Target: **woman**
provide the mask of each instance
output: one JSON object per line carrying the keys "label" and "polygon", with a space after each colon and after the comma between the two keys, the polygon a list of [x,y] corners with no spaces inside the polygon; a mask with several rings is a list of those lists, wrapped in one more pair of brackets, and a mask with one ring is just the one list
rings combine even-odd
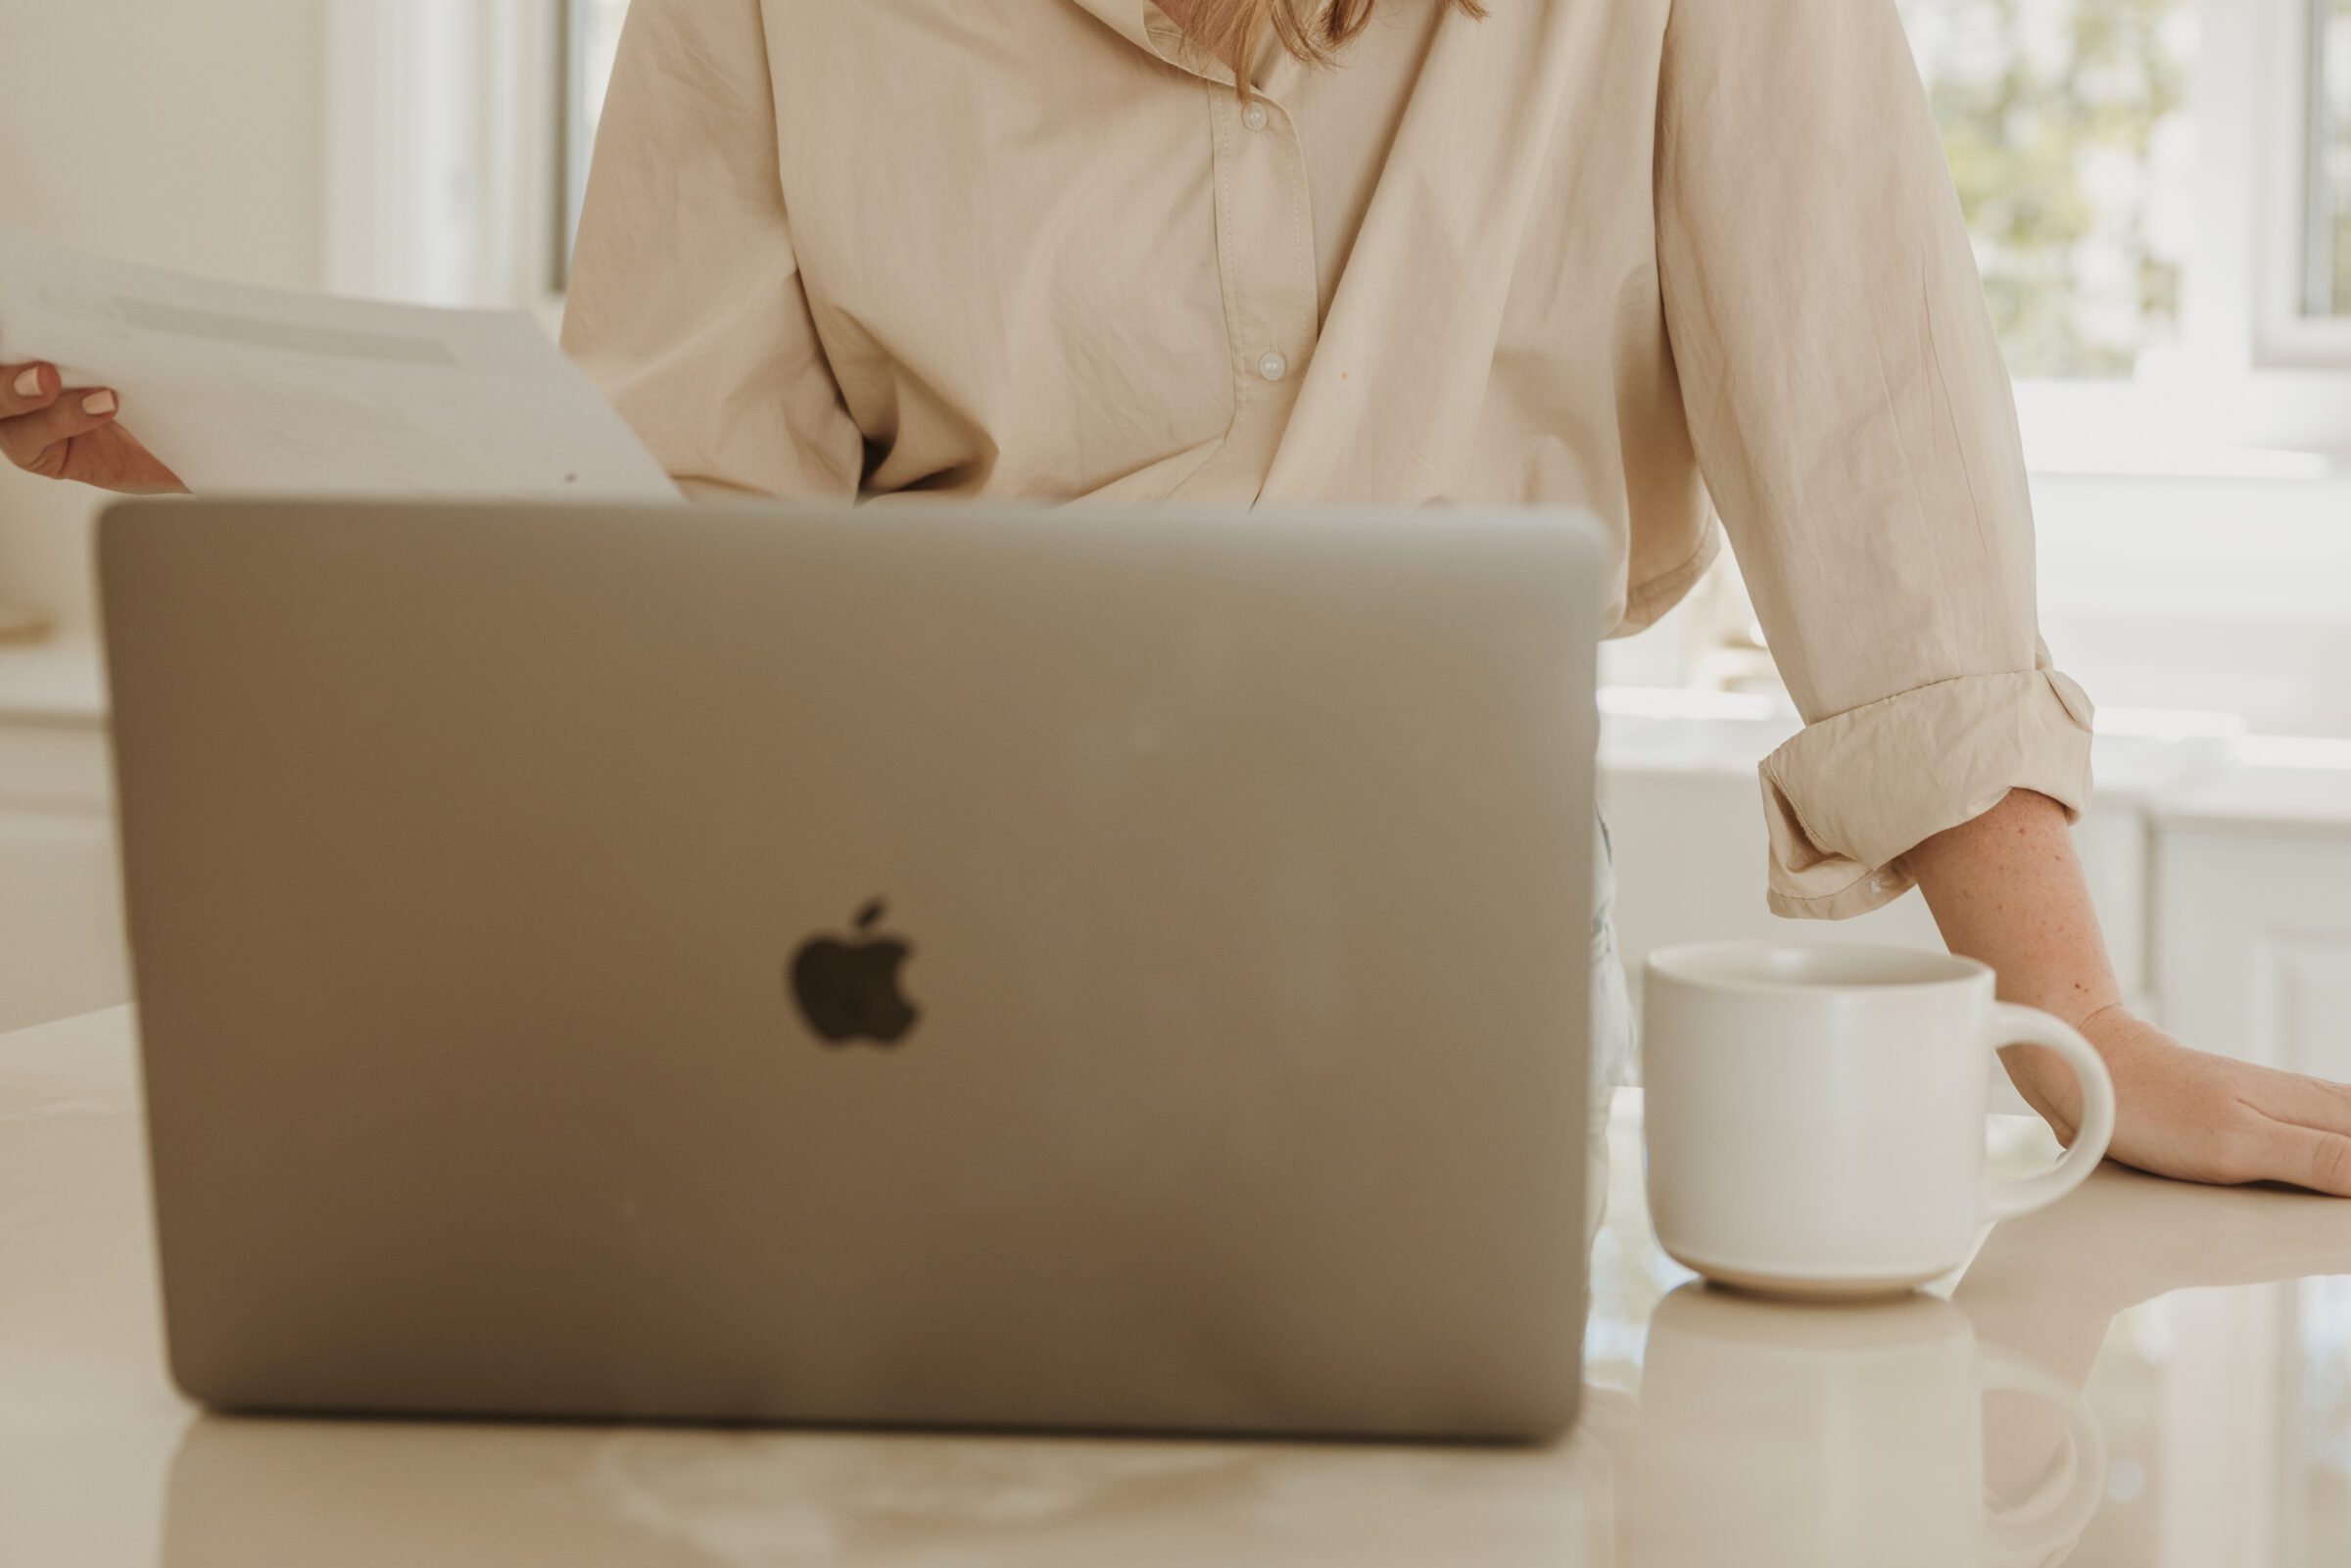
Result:
{"label": "woman", "polygon": [[[1790,916],[1847,918],[1921,885],[1950,948],[1994,966],[2002,994],[2074,1022],[2106,1056],[2122,1105],[2112,1157],[2161,1174],[2224,1183],[2271,1178],[2351,1196],[2351,1090],[2189,1050],[2122,1005],[2067,829],[2089,795],[2090,706],[2038,641],[2031,516],[2011,400],[1937,137],[1891,0],[637,0],[611,88],[576,264],[565,343],[690,494],[849,498],[896,493],[1188,503],[1574,504],[1601,514],[1614,543],[1612,622],[1620,635],[1655,621],[1703,573],[1726,528],[1806,729],[1763,764],[1773,907]],[[0,369],[0,448],[32,471],[127,490],[174,488],[101,390],[64,389],[49,366]],[[2063,1137],[2079,1103],[2070,1076],[2035,1052],[2011,1051],[2011,1075]]]}

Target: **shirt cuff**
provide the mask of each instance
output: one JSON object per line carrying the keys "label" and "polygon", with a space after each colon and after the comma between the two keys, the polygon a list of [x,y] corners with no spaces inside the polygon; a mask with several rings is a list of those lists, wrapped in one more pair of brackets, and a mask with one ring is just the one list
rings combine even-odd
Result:
{"label": "shirt cuff", "polygon": [[1901,858],[1925,838],[1982,816],[2015,788],[2032,789],[2057,800],[2076,821],[2090,799],[2093,709],[2079,686],[2055,670],[2035,670],[1955,678],[1915,689],[1812,724],[1765,759],[1760,770],[1770,844],[1768,901],[1773,913],[1789,918],[1841,920],[1877,909],[1907,891],[1916,881]]}

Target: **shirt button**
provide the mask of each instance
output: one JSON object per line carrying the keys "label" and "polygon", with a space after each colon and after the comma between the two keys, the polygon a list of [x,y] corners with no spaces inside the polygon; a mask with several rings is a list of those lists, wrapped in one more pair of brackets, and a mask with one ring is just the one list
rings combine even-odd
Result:
{"label": "shirt button", "polygon": [[1247,105],[1242,114],[1243,122],[1251,131],[1263,131],[1269,122],[1269,115],[1263,104],[1253,101]]}
{"label": "shirt button", "polygon": [[1289,366],[1286,358],[1279,351],[1269,351],[1258,362],[1257,368],[1261,376],[1268,382],[1279,382],[1286,374]]}

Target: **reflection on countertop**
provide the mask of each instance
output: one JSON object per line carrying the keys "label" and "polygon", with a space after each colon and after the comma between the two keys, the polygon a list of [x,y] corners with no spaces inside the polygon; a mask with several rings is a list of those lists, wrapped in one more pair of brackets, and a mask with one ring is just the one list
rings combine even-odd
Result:
{"label": "reflection on countertop", "polygon": [[[1742,1564],[1890,1562],[2131,1568],[2351,1568],[2351,1203],[2287,1190],[2192,1187],[2107,1165],[2067,1202],[1989,1230],[1967,1266],[1912,1303],[1836,1309],[1791,1307],[1704,1289],[1657,1248],[1639,1200],[1639,1095],[1626,1094],[1614,1130],[1615,1189],[1597,1259],[1587,1381],[1619,1392],[1591,1425],[1615,1466],[1617,1496],[1649,1500],[1621,1521],[1617,1568],[1676,1568],[1711,1559],[1684,1546],[1689,1530],[1658,1497],[1745,1498]],[[1973,1466],[1988,1527],[1963,1543],[1959,1529],[1921,1530],[1893,1557],[1889,1499],[1902,1499],[1911,1519],[1953,1518],[1954,1500],[1902,1458],[1963,1437],[1943,1467]],[[2056,1149],[2039,1124],[1995,1117],[1995,1163],[2029,1167]],[[1958,1394],[1957,1345],[1968,1342],[2013,1370],[1990,1374],[1979,1429]],[[1941,1393],[1926,1379],[1924,1348],[1940,1339],[1951,1346]],[[1704,1491],[1686,1485],[1689,1465],[1710,1461],[1721,1471]],[[2091,1423],[2086,1428],[2047,1385],[2079,1393]],[[1727,1484],[1764,1472],[1781,1484],[1759,1495]],[[1943,1417],[1920,1428],[1919,1411],[1940,1399]]]}
{"label": "reflection on countertop", "polygon": [[207,1419],[192,1426],[172,1468],[164,1559],[169,1565],[499,1564],[540,1558],[584,1568],[611,1565],[1086,1565],[1385,1563],[1551,1565],[1608,1561],[1607,1463],[1594,1441],[1579,1437],[1551,1449],[1483,1450],[1017,1438],[419,1426],[366,1428]]}
{"label": "reflection on countertop", "polygon": [[168,1393],[158,1339],[126,1013],[0,1039],[0,1533],[11,1561],[253,1568],[495,1563],[792,1565],[1410,1564],[1448,1568],[1773,1568],[2071,1563],[2078,1568],[2351,1568],[2351,1205],[2287,1192],[2192,1189],[2107,1168],[2074,1200],[1993,1230],[1964,1271],[1928,1293],[1887,1305],[1824,1308],[1768,1304],[1703,1288],[1657,1253],[1641,1207],[1637,1095],[1621,1108],[1609,1215],[1597,1258],[1585,1418],[1572,1438],[1547,1449],[1436,1448],[199,1418]]}

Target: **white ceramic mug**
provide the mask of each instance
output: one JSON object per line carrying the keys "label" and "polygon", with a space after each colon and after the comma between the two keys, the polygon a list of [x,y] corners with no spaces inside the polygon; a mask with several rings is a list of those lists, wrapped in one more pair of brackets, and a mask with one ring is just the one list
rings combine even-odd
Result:
{"label": "white ceramic mug", "polygon": [[[2104,1500],[2107,1448],[2098,1420],[2080,1395],[2021,1354],[1979,1343],[1968,1317],[1952,1304],[1927,1296],[1823,1309],[1742,1298],[1692,1282],[1671,1294],[1653,1316],[1642,1371],[1640,1462],[1629,1519],[1641,1548],[1622,1557],[1620,1568],[1700,1564],[1744,1568],[1967,1568],[2048,1563],[2081,1539]],[[2031,1497],[1994,1497],[1988,1487],[1988,1397],[2020,1394],[2040,1403],[2066,1436]]]}
{"label": "white ceramic mug", "polygon": [[[1642,1034],[1650,1210],[1660,1245],[1684,1265],[1724,1284],[1794,1297],[1850,1297],[1909,1290],[1964,1263],[1984,1223],[2045,1207],[2080,1185],[2103,1157],[2114,1129],[2113,1084],[2095,1051],[2079,1033],[2048,1014],[1995,1000],[1993,972],[1970,960],[1910,949],[1738,942],[1659,949],[1648,959]],[[2049,1047],[2070,1063],[2083,1088],[2082,1123],[2070,1148],[2052,1168],[2017,1182],[1991,1183],[1986,1176],[1986,1114],[1991,1055],[2018,1042]]]}

